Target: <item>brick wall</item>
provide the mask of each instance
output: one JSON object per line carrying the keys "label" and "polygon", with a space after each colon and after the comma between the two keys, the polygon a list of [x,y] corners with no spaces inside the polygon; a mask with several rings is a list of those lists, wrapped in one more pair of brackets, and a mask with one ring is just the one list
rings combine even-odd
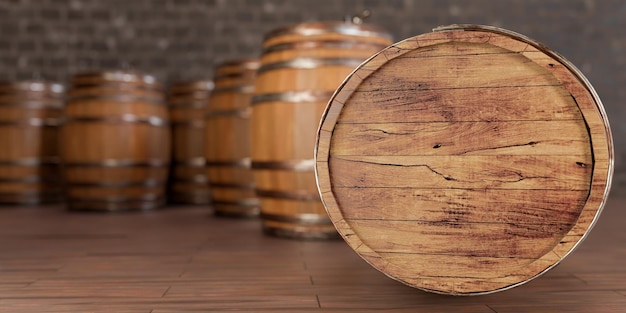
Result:
{"label": "brick wall", "polygon": [[472,23],[494,25],[519,32],[539,41],[563,55],[581,69],[599,93],[608,112],[615,140],[617,170],[612,191],[619,194],[626,184],[626,167],[621,165],[626,156],[626,80],[626,1],[611,0],[363,0],[0,0],[0,81],[39,77],[65,82],[71,74],[82,70],[128,66],[152,73],[165,82],[184,79],[211,78],[214,64],[226,59],[258,56],[263,34],[274,28],[298,22],[320,20],[337,20],[366,8],[374,13],[368,22],[386,27],[398,40],[427,32],[436,26],[455,23]]}

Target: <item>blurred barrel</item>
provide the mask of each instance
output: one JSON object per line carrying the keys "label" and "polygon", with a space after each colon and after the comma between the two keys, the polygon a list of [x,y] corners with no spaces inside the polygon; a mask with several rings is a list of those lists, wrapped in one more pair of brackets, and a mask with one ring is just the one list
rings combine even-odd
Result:
{"label": "blurred barrel", "polygon": [[205,166],[204,145],[205,127],[204,112],[210,93],[213,88],[213,81],[194,81],[180,82],[170,85],[168,101],[171,122],[172,138],[172,164],[170,177],[169,198],[170,202],[185,204],[210,204],[210,194]]}
{"label": "blurred barrel", "polygon": [[259,216],[258,200],[254,193],[253,179],[250,167],[250,130],[249,126],[250,108],[250,103],[254,87],[254,79],[260,63],[256,60],[245,59],[225,62],[216,67],[214,79],[215,88],[211,94],[206,111],[206,140],[205,153],[212,198],[212,203],[216,214],[232,216]]}
{"label": "blurred barrel", "polygon": [[64,87],[59,84],[42,81],[35,80],[31,81],[6,82],[0,84],[0,203],[9,204],[28,204],[51,203],[60,201],[62,196],[59,161],[57,145],[58,141],[58,130],[61,120],[63,104]]}
{"label": "blurred barrel", "polygon": [[64,176],[66,183],[66,197],[68,210],[89,210],[110,211],[152,209],[165,203],[165,190],[170,159],[170,135],[168,121],[168,113],[161,85],[152,76],[130,71],[103,71],[82,73],[74,76],[68,91],[65,109],[65,120],[61,132],[61,158],[64,168]]}
{"label": "blurred barrel", "polygon": [[323,111],[332,94],[346,76],[359,64],[391,43],[389,34],[373,26],[341,22],[321,22],[317,23],[305,23],[278,29],[267,34],[264,41],[261,63],[256,82],[251,122],[252,144],[252,165],[257,194],[261,202],[261,215],[265,233],[296,238],[337,238],[337,234],[320,201],[315,181],[313,153],[317,128]]}

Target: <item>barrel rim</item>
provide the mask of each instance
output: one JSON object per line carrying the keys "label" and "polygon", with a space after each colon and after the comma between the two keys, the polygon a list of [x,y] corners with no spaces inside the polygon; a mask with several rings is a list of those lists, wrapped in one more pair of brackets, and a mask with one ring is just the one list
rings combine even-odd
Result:
{"label": "barrel rim", "polygon": [[150,85],[160,85],[160,83],[156,76],[150,74],[135,70],[112,69],[110,70],[96,70],[77,73],[72,77],[72,86],[81,86],[86,84],[88,85],[92,84],[91,82],[83,83],[80,80],[100,79],[104,82],[115,82],[138,83]]}
{"label": "barrel rim", "polygon": [[220,62],[215,66],[216,68],[216,73],[220,68],[231,67],[239,67],[243,69],[250,70],[255,70],[259,68],[261,64],[260,60],[255,58],[241,58],[239,59],[233,59],[227,60]]}
{"label": "barrel rim", "polygon": [[[420,42],[421,36],[429,36],[435,33],[452,31],[481,32],[509,38],[532,46],[562,65],[564,69],[584,88],[584,92],[595,105],[596,119],[604,123],[593,127],[598,133],[594,136],[590,133],[590,141],[597,139],[606,139],[606,145],[597,149],[603,156],[601,163],[594,164],[594,168],[600,169],[599,173],[591,173],[589,194],[580,214],[590,211],[588,220],[575,222],[571,230],[563,236],[576,236],[575,239],[559,242],[555,247],[563,245],[566,249],[565,253],[559,254],[555,253],[559,259],[550,263],[543,270],[523,272],[523,279],[495,289],[464,293],[430,289],[409,282],[388,272],[392,264],[382,265],[376,260],[377,252],[373,251],[367,255],[358,252],[359,256],[375,268],[393,279],[416,288],[436,293],[460,295],[482,295],[510,289],[528,282],[552,269],[575,250],[590,232],[602,211],[608,197],[614,168],[614,151],[609,121],[599,96],[580,70],[562,56],[538,42],[525,36],[512,31],[491,26],[467,24],[455,24],[434,29],[433,33],[411,37],[394,44],[376,54],[355,69],[338,88],[329,102],[323,114],[318,128],[316,144],[314,153],[316,165],[315,170],[318,189],[324,205],[336,228],[356,253],[358,247],[362,251],[370,249],[358,236],[352,236],[348,239],[345,230],[350,228],[334,195],[329,166],[330,148],[334,129],[343,108],[344,103],[361,82],[387,62],[415,48],[424,47],[424,42]],[[451,42],[457,39],[451,33],[445,41],[442,37],[438,42]],[[591,114],[580,112],[585,122]],[[573,234],[575,228],[582,228],[585,232]],[[535,262],[541,260],[547,255],[553,253],[553,248]],[[592,154],[596,153],[594,148]]]}
{"label": "barrel rim", "polygon": [[264,36],[264,42],[268,41],[277,37],[288,35],[295,35],[310,36],[329,33],[335,33],[365,37],[381,37],[393,41],[393,36],[382,28],[378,26],[370,24],[356,24],[351,22],[339,21],[317,21],[315,22],[309,22],[299,23],[273,29]]}
{"label": "barrel rim", "polygon": [[213,91],[215,85],[212,79],[200,79],[198,80],[184,80],[173,82],[169,85],[169,89],[168,90],[170,95],[184,95],[199,92]]}
{"label": "barrel rim", "polygon": [[7,90],[39,92],[47,92],[60,95],[61,97],[65,90],[65,86],[63,84],[53,81],[32,79],[30,80],[6,81],[0,81],[0,90]]}

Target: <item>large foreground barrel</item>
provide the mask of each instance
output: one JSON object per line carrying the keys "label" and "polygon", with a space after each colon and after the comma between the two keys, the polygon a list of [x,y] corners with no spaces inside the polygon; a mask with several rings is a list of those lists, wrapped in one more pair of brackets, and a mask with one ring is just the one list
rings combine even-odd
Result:
{"label": "large foreground barrel", "polygon": [[161,85],[151,76],[136,72],[122,71],[104,71],[100,72],[76,74],[72,79],[65,110],[65,120],[61,133],[61,156],[66,184],[66,198],[68,208],[72,210],[106,210],[110,211],[152,209],[165,203],[165,187],[167,179],[170,156],[170,132],[168,122],[168,114]]}
{"label": "large foreground barrel", "polygon": [[360,63],[391,43],[389,34],[371,26],[340,22],[306,23],[278,29],[269,33],[264,40],[261,64],[255,86],[252,117],[252,165],[257,194],[261,200],[261,211],[264,230],[268,234],[297,238],[324,238],[337,237],[336,231],[328,218],[317,193],[314,174],[313,152],[317,127],[324,108],[334,91],[345,77]]}
{"label": "large foreground barrel", "polygon": [[258,60],[243,59],[225,62],[220,64],[216,67],[214,79],[215,88],[211,94],[206,111],[206,141],[205,152],[213,206],[216,214],[240,217],[248,217],[259,216],[259,204],[254,192],[252,173],[250,167],[250,103],[254,86],[254,80],[259,64]]}
{"label": "large foreground barrel", "polygon": [[409,285],[433,292],[462,295],[487,293],[507,289],[524,283],[554,267],[582,241],[597,219],[607,197],[613,170],[613,146],[607,118],[599,98],[585,77],[568,61],[527,37],[499,28],[470,25],[455,25],[397,43],[384,50],[358,68],[340,87],[326,109],[318,135],[316,162],[320,193],[332,221],[348,244],[366,261],[389,276]]}
{"label": "large foreground barrel", "polygon": [[172,136],[172,165],[170,178],[169,199],[172,203],[193,204],[210,204],[210,194],[205,166],[204,146],[205,128],[204,112],[210,93],[213,88],[213,81],[195,81],[179,82],[171,85],[169,89],[168,102],[171,122]]}
{"label": "large foreground barrel", "polygon": [[33,204],[57,202],[62,198],[62,185],[58,152],[58,126],[60,125],[63,105],[64,87],[59,84],[35,80],[0,83],[0,203],[13,204]]}

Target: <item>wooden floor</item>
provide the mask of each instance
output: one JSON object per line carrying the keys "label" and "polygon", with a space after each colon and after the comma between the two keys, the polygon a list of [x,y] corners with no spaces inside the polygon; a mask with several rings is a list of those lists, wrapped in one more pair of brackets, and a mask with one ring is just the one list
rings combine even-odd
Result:
{"label": "wooden floor", "polygon": [[262,234],[258,220],[245,220],[213,217],[206,207],[172,207],[154,212],[106,214],[65,212],[61,206],[31,207],[6,207],[0,210],[0,312],[143,312],[148,313],[226,311],[269,312],[499,312],[626,312],[626,198],[611,198],[596,226],[580,247],[557,267],[527,284],[506,291],[484,296],[456,297],[432,294],[405,286],[387,277],[364,262],[342,240],[327,242],[299,241],[269,237]]}

